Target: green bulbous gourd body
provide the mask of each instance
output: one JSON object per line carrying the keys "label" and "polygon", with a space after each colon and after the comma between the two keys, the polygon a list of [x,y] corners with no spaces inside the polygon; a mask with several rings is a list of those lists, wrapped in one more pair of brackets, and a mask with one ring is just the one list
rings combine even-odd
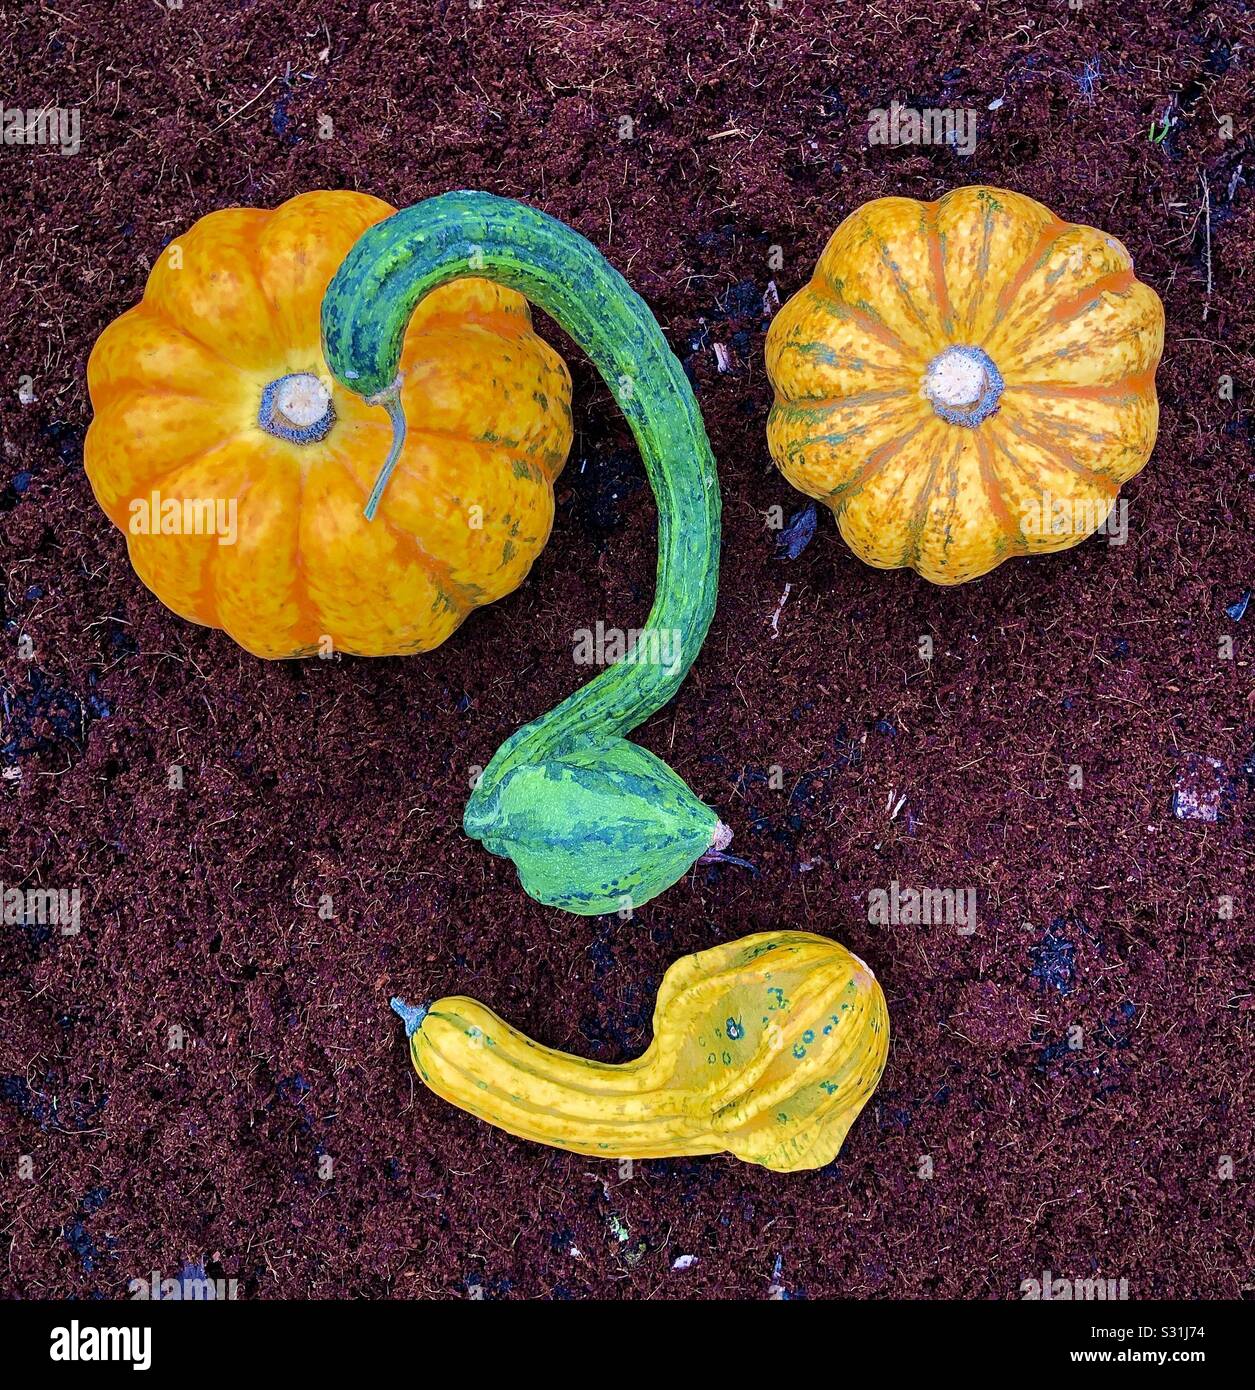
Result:
{"label": "green bulbous gourd body", "polygon": [[524,890],[538,900],[583,915],[605,913],[612,902],[621,911],[647,901],[676,881],[711,845],[719,823],[713,811],[698,800],[679,777],[653,754],[623,738],[595,736],[572,737],[541,762],[516,764],[506,771],[487,796],[473,798],[464,818],[467,831],[493,853],[514,858]]}
{"label": "green bulbous gourd body", "polygon": [[593,361],[632,427],[659,505],[657,594],[640,645],[681,653],[666,665],[629,662],[610,667],[545,716],[521,729],[501,746],[485,770],[465,812],[465,829],[494,853],[513,858],[525,889],[539,901],[585,915],[616,912],[645,902],[675,882],[712,843],[718,820],[663,763],[623,737],[674,695],[699,650],[712,618],[717,587],[720,502],[715,466],[693,391],[647,306],[591,244],[560,222],[526,205],[482,193],[457,191],[414,205],[368,230],[355,245],[326,292],[322,317],[325,356],[336,378],[349,389],[388,406],[401,431],[394,389],[406,326],[422,295],[458,276],[476,275],[514,288],[555,319]]}

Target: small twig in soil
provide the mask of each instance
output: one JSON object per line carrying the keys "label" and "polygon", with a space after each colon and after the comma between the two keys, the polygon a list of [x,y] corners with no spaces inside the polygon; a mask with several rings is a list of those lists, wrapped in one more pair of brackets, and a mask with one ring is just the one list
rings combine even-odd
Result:
{"label": "small twig in soil", "polygon": [[1207,275],[1206,289],[1207,301],[1204,306],[1202,318],[1206,321],[1210,308],[1210,301],[1213,285],[1210,221],[1210,195],[1206,172],[1200,172],[1200,179],[1203,188],[1205,228],[1205,248]]}
{"label": "small twig in soil", "polygon": [[278,79],[278,74],[275,74],[255,95],[211,130],[208,134],[213,135],[230,123],[255,103]]}
{"label": "small twig in soil", "polygon": [[782,612],[791,592],[792,584],[786,583],[782,595],[771,619],[772,639],[779,638],[779,622]]}

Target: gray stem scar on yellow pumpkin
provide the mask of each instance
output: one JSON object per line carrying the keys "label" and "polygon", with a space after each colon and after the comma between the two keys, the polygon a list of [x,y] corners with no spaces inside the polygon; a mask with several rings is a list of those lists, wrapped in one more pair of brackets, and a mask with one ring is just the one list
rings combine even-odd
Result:
{"label": "gray stem scar on yellow pumpkin", "polygon": [[732,834],[664,762],[624,737],[673,697],[701,647],[713,615],[717,588],[721,502],[714,460],[693,391],[646,304],[590,243],[567,226],[532,207],[484,192],[450,192],[405,209],[368,230],[354,246],[327,289],[321,311],[326,362],[341,385],[389,410],[394,429],[393,447],[366,508],[372,516],[404,442],[405,421],[395,390],[408,321],[424,295],[451,280],[472,275],[510,286],[552,317],[585,352],[607,384],[634,432],[657,500],[659,531],[656,598],[635,652],[680,654],[676,661],[629,659],[609,667],[546,715],[515,732],[490,759],[465,810],[464,828],[494,854],[513,859],[525,890],[540,902],[586,916],[619,912],[644,904],[677,881],[704,853],[720,854]]}

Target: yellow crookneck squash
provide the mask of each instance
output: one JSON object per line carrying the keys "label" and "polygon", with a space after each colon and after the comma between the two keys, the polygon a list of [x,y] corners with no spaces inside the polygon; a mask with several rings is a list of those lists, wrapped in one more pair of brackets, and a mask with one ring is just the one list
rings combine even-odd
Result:
{"label": "yellow crookneck squash", "polygon": [[681,958],[666,970],[656,1000],[653,1041],[639,1059],[616,1065],[592,1061],[540,1046],[469,997],[446,997],[423,1009],[394,998],[392,1006],[405,1022],[414,1067],[429,1089],[462,1109],[521,1138],[591,1156],[639,1159],[729,1153],[745,1161],[783,1172],[821,1167],[836,1158],[851,1125],[876,1089],[888,1055],[889,1023],[883,992],[868,966],[835,941],[803,932],[775,931],[750,936]]}
{"label": "yellow crookneck squash", "polygon": [[334,380],[323,359],[319,309],[334,272],[363,232],[395,211],[371,195],[332,191],[301,194],[272,211],[240,208],[211,212],[164,250],[151,273],[141,303],[108,326],[91,353],[87,378],[95,415],[85,444],[85,464],[96,498],[126,537],[135,572],[162,601],[185,619],[223,629],[255,656],[281,658],[333,650],[371,656],[426,651],[444,642],[473,608],[501,598],[520,585],[551,531],[556,479],[572,439],[569,372],[560,357],[533,333],[529,308],[521,294],[482,279],[464,278],[434,291],[417,307],[403,342],[400,398],[409,427],[403,452],[373,522],[362,511],[393,440],[388,416]]}
{"label": "yellow crookneck squash", "polygon": [[1154,376],[1163,349],[1164,313],[1156,293],[1135,279],[1130,255],[1118,240],[1088,226],[1067,224],[1033,199],[994,187],[957,188],[932,204],[893,196],[866,203],[841,224],[822,253],[812,279],[778,312],[767,337],[767,367],[776,395],[767,430],[771,455],[792,484],[831,507],[844,540],[861,559],[880,568],[910,567],[937,584],[956,584],[983,575],[1010,556],[1056,551],[1075,545],[1104,523],[1121,484],[1142,470],[1153,448],[1159,418]]}

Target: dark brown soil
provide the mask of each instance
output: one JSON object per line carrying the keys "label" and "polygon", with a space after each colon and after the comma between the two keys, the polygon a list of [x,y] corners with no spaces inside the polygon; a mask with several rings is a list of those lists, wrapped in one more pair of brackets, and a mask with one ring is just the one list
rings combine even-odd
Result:
{"label": "dark brown soil", "polygon": [[[20,1296],[119,1295],[134,1277],[202,1268],[255,1299],[317,1295],[537,1297],[1014,1296],[1031,1276],[1128,1278],[1130,1296],[1232,1297],[1255,1290],[1252,1212],[1255,724],[1253,496],[1255,27],[1240,3],[928,5],[501,3],[186,2],[6,7],[0,33],[0,90],[7,105],[81,107],[82,153],[0,146],[3,558],[0,882],[82,889],[81,933],[9,924],[0,936],[0,1289]],[[347,185],[405,204],[459,186],[530,199],[592,238],[646,297],[693,374],[723,478],[725,525],[721,602],[706,649],[676,701],[641,732],[737,832],[732,849],[758,867],[704,866],[629,923],[576,919],[537,906],[459,826],[472,765],[577,684],[570,634],[584,624],[638,625],[652,594],[654,512],[628,431],[588,364],[573,354],[578,434],[552,540],[525,586],[427,658],[267,665],[165,611],[138,583],[82,472],[86,357],[100,329],[135,300],[161,246],[205,211]],[[833,226],[860,202],[889,192],[927,198],[972,181],[1011,186],[1120,237],[1168,308],[1159,447],[1129,497],[1129,541],[1011,565],[954,592],[860,565],[826,516],[800,556],[779,558],[768,510],[804,508],[766,457],[763,293],[797,289]],[[471,992],[541,1040],[608,1061],[643,1048],[658,979],[678,954],[781,925],[834,934],[873,965],[889,997],[895,1038],[882,1086],[833,1167],[787,1178],[724,1159],[644,1163],[624,1182],[614,1166],[520,1143],[439,1102],[416,1083],[388,996]],[[978,111],[977,150],[868,147],[867,111],[892,102]],[[891,883],[977,889],[978,930],[868,924],[867,894]]]}

